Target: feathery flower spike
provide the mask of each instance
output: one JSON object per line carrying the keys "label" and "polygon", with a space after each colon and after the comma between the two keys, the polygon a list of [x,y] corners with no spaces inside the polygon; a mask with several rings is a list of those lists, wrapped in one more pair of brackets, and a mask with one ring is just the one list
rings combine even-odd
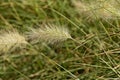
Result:
{"label": "feathery flower spike", "polygon": [[42,41],[49,44],[54,44],[60,42],[62,42],[68,39],[69,38],[71,38],[71,34],[70,36],[68,29],[64,27],[57,27],[56,25],[52,25],[48,24],[50,25],[45,25],[44,27],[36,29],[31,29],[31,32],[28,33],[28,37],[31,41],[32,40],[33,43],[38,43],[36,42]]}
{"label": "feathery flower spike", "polygon": [[73,4],[78,12],[81,14],[84,14],[85,17],[92,20],[96,19],[96,17],[99,19],[106,19],[104,20],[117,19],[115,18],[120,17],[119,4],[116,0],[93,0],[89,2],[82,0],[84,1],[73,0],[73,2],[72,0]]}
{"label": "feathery flower spike", "polygon": [[23,36],[18,33],[19,32],[13,31],[14,32],[8,31],[10,32],[7,32],[0,34],[0,54],[1,52],[4,53],[10,51],[18,47],[22,47],[22,44],[27,44],[27,42]]}

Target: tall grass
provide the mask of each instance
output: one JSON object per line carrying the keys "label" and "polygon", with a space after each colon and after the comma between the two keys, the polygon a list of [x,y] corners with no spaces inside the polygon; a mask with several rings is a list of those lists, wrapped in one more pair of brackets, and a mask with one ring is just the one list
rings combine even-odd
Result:
{"label": "tall grass", "polygon": [[[7,54],[0,54],[0,79],[5,80],[80,80],[99,80],[120,79],[120,63],[119,59],[120,59],[119,55],[120,51],[120,31],[119,10],[120,4],[119,6],[120,0],[78,0],[80,1],[74,0],[27,0],[23,1],[13,0],[0,0],[0,30],[6,30],[10,32],[1,32],[0,37],[0,44],[1,42],[0,51]],[[53,47],[46,44],[59,44],[57,43],[62,43],[62,46],[60,47],[56,45]],[[9,30],[13,29],[17,29],[18,32],[10,31]],[[47,23],[51,23],[53,24],[43,25]],[[40,44],[43,42],[46,43],[45,45]],[[93,20],[90,23],[89,20]],[[58,25],[64,25],[63,27]],[[28,45],[25,48],[24,45]],[[32,44],[32,42],[35,43],[37,44]]]}

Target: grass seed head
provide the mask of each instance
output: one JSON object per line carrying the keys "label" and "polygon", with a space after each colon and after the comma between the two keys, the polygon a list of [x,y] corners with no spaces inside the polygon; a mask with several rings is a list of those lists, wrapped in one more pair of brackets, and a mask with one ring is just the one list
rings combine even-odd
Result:
{"label": "grass seed head", "polygon": [[54,44],[60,42],[62,42],[68,39],[69,38],[71,38],[71,34],[70,36],[68,29],[64,27],[60,27],[59,25],[59,27],[55,25],[49,25],[51,24],[47,25],[46,25],[41,28],[35,29],[31,29],[31,32],[29,32],[28,36],[30,40],[34,43],[41,41],[46,43],[49,44]]}
{"label": "grass seed head", "polygon": [[28,44],[27,43],[24,37],[17,32],[13,31],[13,32],[8,31],[10,32],[5,32],[1,34],[0,35],[0,52],[2,52],[2,53],[10,51],[18,47],[22,47],[24,44]]}
{"label": "grass seed head", "polygon": [[85,14],[83,15],[88,19],[95,20],[97,18],[98,19],[102,19],[106,20],[115,19],[118,17],[120,17],[119,4],[115,1],[117,0],[94,0],[89,2],[85,1],[79,1],[75,0],[74,2],[73,0],[73,5],[75,6],[77,11],[81,14]]}

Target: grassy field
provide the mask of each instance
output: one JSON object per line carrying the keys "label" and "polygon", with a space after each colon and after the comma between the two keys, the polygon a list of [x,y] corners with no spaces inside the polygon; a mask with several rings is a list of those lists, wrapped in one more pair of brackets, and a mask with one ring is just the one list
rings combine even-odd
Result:
{"label": "grassy field", "polygon": [[[47,24],[55,24],[53,25],[64,27],[69,29],[69,32],[72,37],[71,39],[68,39],[63,42],[58,43],[53,45],[47,44],[40,42],[33,44],[27,45],[22,48],[18,48],[14,50],[10,50],[6,52],[0,52],[0,80],[120,80],[120,24],[120,18],[119,20],[120,14],[120,0],[98,0],[92,4],[93,0],[78,0],[84,2],[84,4],[79,2],[75,2],[75,0],[0,0],[0,36],[6,31],[11,31],[15,30],[26,37],[26,35],[30,30],[30,28],[35,28],[35,29],[39,28],[43,25]],[[96,11],[93,10],[94,5],[99,5],[99,2],[102,1],[107,4],[101,9],[95,8],[98,10]],[[109,3],[104,1],[111,1]],[[1,49],[1,43],[0,45],[0,51]]]}

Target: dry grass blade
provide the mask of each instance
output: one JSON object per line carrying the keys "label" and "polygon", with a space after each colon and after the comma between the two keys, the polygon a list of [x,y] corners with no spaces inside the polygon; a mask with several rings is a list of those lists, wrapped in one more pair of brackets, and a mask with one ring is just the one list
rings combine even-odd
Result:
{"label": "dry grass blade", "polygon": [[2,53],[7,52],[13,50],[18,47],[22,47],[22,44],[27,44],[27,43],[24,37],[19,34],[19,33],[15,31],[11,32],[9,32],[11,31],[0,34],[0,52]]}
{"label": "dry grass blade", "polygon": [[36,42],[42,41],[49,44],[53,44],[67,40],[67,39],[72,37],[71,36],[69,33],[68,29],[64,27],[57,27],[56,25],[52,25],[48,24],[50,25],[45,25],[44,27],[36,29],[31,29],[31,32],[28,33],[28,38],[34,43],[38,43]]}

